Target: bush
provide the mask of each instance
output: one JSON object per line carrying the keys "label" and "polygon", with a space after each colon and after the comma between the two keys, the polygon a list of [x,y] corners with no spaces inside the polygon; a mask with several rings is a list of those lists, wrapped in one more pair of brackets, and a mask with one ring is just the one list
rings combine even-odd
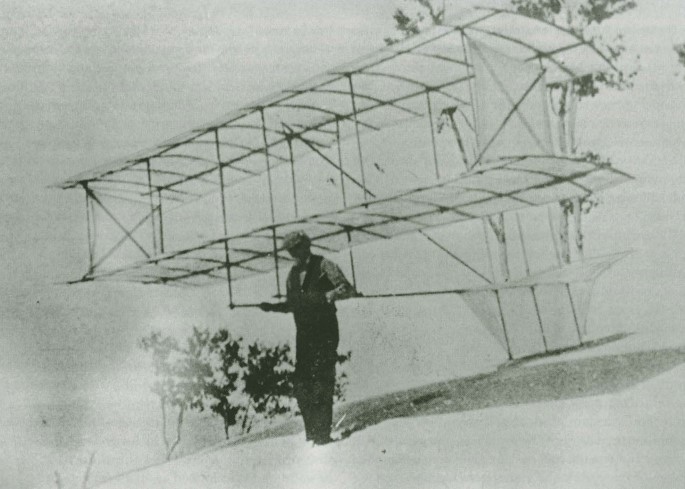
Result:
{"label": "bush", "polygon": [[[156,379],[151,390],[160,398],[163,436],[168,460],[180,441],[184,414],[188,409],[202,411],[207,407],[223,420],[225,438],[229,439],[230,429],[240,424],[240,434],[249,433],[255,420],[268,420],[276,416],[294,413],[295,404],[293,392],[294,359],[289,344],[270,346],[257,342],[246,345],[242,338],[233,339],[227,329],[221,329],[212,334],[206,330],[194,329],[183,348],[173,337],[166,337],[157,331],[141,339],[141,347],[152,354],[153,365]],[[335,388],[335,401],[343,400],[348,376],[339,368]],[[167,411],[168,407],[177,410],[175,439],[171,442],[167,436]],[[351,352],[338,355],[338,366],[349,360]]]}

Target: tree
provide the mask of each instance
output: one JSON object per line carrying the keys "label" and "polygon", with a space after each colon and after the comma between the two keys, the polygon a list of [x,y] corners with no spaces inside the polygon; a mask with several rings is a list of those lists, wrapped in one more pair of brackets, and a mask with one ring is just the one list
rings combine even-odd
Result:
{"label": "tree", "polygon": [[242,346],[242,338],[233,339],[226,329],[220,329],[211,336],[207,329],[201,330],[194,328],[193,333],[189,341],[189,353],[196,356],[198,361],[210,368],[211,375],[207,382],[203,385],[205,401],[212,412],[222,418],[225,438],[229,440],[229,431],[232,426],[236,425],[240,416],[246,409],[243,398],[241,382],[246,364],[241,352]]}
{"label": "tree", "polygon": [[293,382],[294,364],[290,348],[287,344],[268,347],[257,342],[248,346],[247,361],[247,367],[244,377],[244,390],[250,400],[244,416],[242,428],[246,432],[250,431],[252,423],[252,418],[259,415],[269,420],[275,416],[290,413],[293,409]]}
{"label": "tree", "polygon": [[[222,418],[225,438],[229,439],[230,429],[240,423],[240,434],[248,433],[256,419],[267,420],[294,412],[295,404],[293,390],[294,361],[290,347],[286,344],[269,346],[257,341],[245,346],[242,338],[233,339],[227,329],[220,329],[213,334],[206,329],[193,328],[192,334],[187,338],[185,347],[181,347],[176,339],[154,332],[140,340],[141,347],[152,354],[155,377],[152,390],[159,398],[162,418],[162,432],[168,461],[180,442],[184,416],[188,410],[202,411],[207,407],[216,415]],[[339,369],[335,387],[336,400],[343,400],[347,376]],[[167,433],[168,408],[176,410],[175,438],[170,440]],[[351,353],[337,355],[338,366],[349,360]]]}
{"label": "tree", "polygon": [[[621,35],[605,38],[600,25],[609,19],[636,7],[635,0],[510,0],[512,9],[517,12],[567,29],[593,44],[617,69],[611,72],[586,75],[566,83],[553,84],[549,88],[550,104],[556,118],[559,138],[559,147],[562,153],[575,154],[578,150],[575,132],[575,118],[577,103],[582,99],[595,96],[604,87],[621,90],[630,88],[638,71],[638,58],[629,56]],[[393,15],[396,28],[405,39],[418,33],[422,24],[440,25],[445,21],[445,0],[440,7],[429,0],[407,0],[416,10],[410,14],[404,9],[397,9]],[[570,263],[569,215],[575,215],[576,247],[582,257],[583,241],[580,215],[599,204],[593,195],[585,199],[574,199],[560,202],[560,228],[561,252],[564,262]],[[461,139],[454,123],[453,114],[457,107],[444,109],[437,127],[439,132],[445,127],[450,127],[455,131],[462,155],[465,154]],[[496,219],[490,219],[490,224],[496,235],[501,249],[505,242],[503,227],[499,226]],[[685,44],[675,47],[681,61],[685,65]],[[506,255],[502,255],[503,274],[507,277]],[[399,38],[385,38],[387,44],[398,42]],[[447,116],[451,124],[444,123]],[[602,159],[593,154],[596,161]]]}
{"label": "tree", "polygon": [[[188,409],[204,409],[204,394],[208,379],[211,374],[211,368],[200,360],[197,345],[189,341],[189,350],[183,350],[172,337],[164,337],[158,332],[153,332],[147,337],[142,338],[140,344],[143,349],[152,353],[153,363],[156,379],[151,390],[159,397],[162,419],[162,435],[166,450],[166,460],[170,459],[172,454],[180,442],[182,429],[185,413]],[[167,411],[169,407],[176,410],[175,439],[169,440],[167,432]]]}

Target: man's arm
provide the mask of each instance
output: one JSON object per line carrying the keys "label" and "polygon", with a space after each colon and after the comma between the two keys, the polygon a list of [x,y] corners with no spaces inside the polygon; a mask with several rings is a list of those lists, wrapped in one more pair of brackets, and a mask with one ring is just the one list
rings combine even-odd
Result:
{"label": "man's arm", "polygon": [[349,282],[337,264],[327,259],[322,259],[321,266],[322,271],[335,288],[325,293],[327,302],[332,303],[338,300],[354,297],[358,295],[355,289]]}

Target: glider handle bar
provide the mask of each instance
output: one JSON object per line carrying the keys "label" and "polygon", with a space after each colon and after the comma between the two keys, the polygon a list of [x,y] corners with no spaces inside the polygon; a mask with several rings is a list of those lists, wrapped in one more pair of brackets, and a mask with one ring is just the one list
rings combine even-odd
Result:
{"label": "glider handle bar", "polygon": [[[345,299],[341,299],[339,300],[360,299],[375,299],[400,297],[423,296],[435,295],[458,294],[466,293],[474,289],[449,289],[447,290],[421,291],[415,292],[392,293],[374,294],[367,295],[360,293],[356,296]],[[230,309],[241,308],[259,308],[262,303],[254,303],[236,304],[232,303],[228,305]]]}
{"label": "glider handle bar", "polygon": [[354,298],[367,299],[371,299],[390,298],[401,297],[424,296],[435,295],[458,294],[468,292],[473,289],[451,289],[447,290],[421,291],[410,292],[394,293],[371,294],[367,295],[361,294]]}
{"label": "glider handle bar", "polygon": [[238,304],[230,303],[229,306],[230,309],[243,308],[259,308],[261,303],[252,303]]}

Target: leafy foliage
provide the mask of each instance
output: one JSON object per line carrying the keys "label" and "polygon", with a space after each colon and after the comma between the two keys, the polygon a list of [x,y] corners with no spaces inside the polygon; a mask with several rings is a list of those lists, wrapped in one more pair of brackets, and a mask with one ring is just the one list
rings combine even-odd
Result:
{"label": "leafy foliage", "polygon": [[[618,89],[624,89],[632,87],[633,80],[638,71],[637,60],[629,61],[625,59],[627,54],[622,36],[618,35],[611,39],[605,39],[597,26],[616,15],[626,12],[636,7],[636,2],[632,0],[583,0],[579,1],[565,0],[511,0],[512,5],[517,12],[569,29],[581,37],[593,43],[617,69],[610,73],[601,73],[585,76],[574,80],[574,91],[579,98],[595,96],[599,91],[601,86]],[[624,62],[629,64],[623,68],[618,67]]]}
{"label": "leafy foliage", "polygon": [[511,2],[516,11],[525,15],[542,20],[551,21],[553,16],[558,14],[561,12],[562,4],[561,0],[512,0]]}
{"label": "leafy foliage", "polygon": [[[632,87],[633,80],[638,71],[637,58],[628,60],[628,55],[622,36],[618,35],[609,39],[605,39],[598,26],[613,17],[636,7],[636,0],[510,0],[514,11],[570,30],[593,44],[617,69],[610,73],[600,73],[579,78],[574,81],[574,92],[579,98],[595,96],[602,86],[617,89],[624,89]],[[446,11],[444,1],[439,8],[436,2],[429,0],[406,0],[413,4],[414,12],[409,15],[407,9],[397,9],[393,15],[396,29],[403,35],[399,38],[385,38],[386,44],[392,44],[416,34],[420,31],[421,26],[429,22],[433,25],[441,25],[444,21]],[[565,108],[561,107],[559,111],[563,114]]]}
{"label": "leafy foliage", "polygon": [[675,49],[677,56],[678,54],[678,59],[679,63],[685,66],[685,43],[680,43],[682,44],[676,44],[674,47],[674,51]]}
{"label": "leafy foliage", "polygon": [[429,0],[413,0],[418,8],[416,12],[408,14],[405,10],[399,8],[394,12],[393,17],[395,21],[395,29],[402,34],[401,38],[388,37],[384,39],[386,45],[390,45],[400,41],[403,38],[408,38],[419,33],[422,25],[428,17],[432,25],[440,25],[444,22],[445,12],[446,11],[444,1],[441,7],[437,7]]}
{"label": "leafy foliage", "polygon": [[[169,459],[181,440],[181,430],[186,410],[191,409],[202,411],[204,407],[204,392],[211,375],[211,369],[201,361],[200,350],[193,336],[188,342],[188,349],[182,349],[174,338],[164,337],[158,332],[153,332],[147,337],[141,339],[140,346],[146,351],[151,352],[156,379],[151,390],[159,397],[162,414],[162,432],[166,450],[166,458]],[[176,431],[176,438],[172,442],[167,437],[167,407],[177,410]]]}
{"label": "leafy foliage", "polygon": [[685,79],[685,74],[682,73],[685,71],[685,43],[678,43],[680,44],[675,44],[673,47],[675,52],[678,57],[678,61],[681,66],[681,70],[680,74],[683,74],[683,79],[684,77]]}
{"label": "leafy foliage", "polygon": [[250,404],[255,413],[269,418],[278,415],[286,414],[292,410],[294,362],[288,345],[279,345],[272,347],[267,347],[258,343],[254,343],[248,346],[247,361],[247,368],[243,378],[245,384],[244,390],[251,400]]}
{"label": "leafy foliage", "polygon": [[[270,346],[257,342],[246,345],[242,338],[233,339],[227,329],[220,329],[212,334],[206,329],[194,328],[184,348],[173,337],[165,337],[159,332],[154,332],[140,340],[141,347],[152,354],[154,372],[156,378],[151,390],[160,398],[162,414],[164,440],[168,459],[180,441],[184,413],[188,410],[203,411],[206,407],[223,419],[225,437],[229,438],[230,429],[239,424],[241,433],[249,432],[255,419],[271,419],[276,416],[293,413],[295,406],[293,390],[294,359],[289,344]],[[176,440],[171,442],[166,438],[167,407],[177,409]],[[343,400],[348,376],[339,370],[335,387],[336,400]],[[349,360],[352,353],[338,355],[338,366]]]}

